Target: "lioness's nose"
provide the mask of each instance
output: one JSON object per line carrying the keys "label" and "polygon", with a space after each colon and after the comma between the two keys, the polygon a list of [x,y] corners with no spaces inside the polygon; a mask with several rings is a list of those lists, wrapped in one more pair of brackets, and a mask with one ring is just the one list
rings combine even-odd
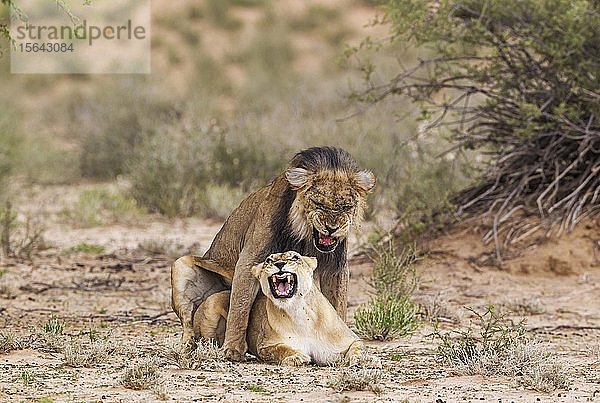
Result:
{"label": "lioness's nose", "polygon": [[285,265],[285,262],[279,261],[280,262],[276,262],[275,265],[278,269],[282,269]]}

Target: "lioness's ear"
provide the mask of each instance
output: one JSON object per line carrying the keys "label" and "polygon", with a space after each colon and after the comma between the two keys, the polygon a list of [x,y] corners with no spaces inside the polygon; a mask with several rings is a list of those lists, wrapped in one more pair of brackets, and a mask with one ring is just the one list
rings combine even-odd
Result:
{"label": "lioness's ear", "polygon": [[254,265],[251,269],[251,273],[258,279],[260,279],[260,275],[262,271],[264,264],[265,263],[261,263]]}
{"label": "lioness's ear", "polygon": [[298,189],[303,187],[307,185],[311,177],[311,173],[307,170],[302,168],[289,168],[285,173],[286,179],[294,189]]}
{"label": "lioness's ear", "polygon": [[358,188],[363,191],[368,192],[372,190],[375,184],[376,180],[374,175],[371,171],[364,170],[356,172],[355,177],[355,183]]}
{"label": "lioness's ear", "polygon": [[315,257],[311,257],[303,256],[301,258],[311,270],[315,270],[317,268],[318,262],[316,258]]}

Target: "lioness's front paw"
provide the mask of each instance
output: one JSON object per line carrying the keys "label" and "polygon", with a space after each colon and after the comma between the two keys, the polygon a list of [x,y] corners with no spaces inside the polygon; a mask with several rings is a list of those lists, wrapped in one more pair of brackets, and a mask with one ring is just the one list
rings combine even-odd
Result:
{"label": "lioness's front paw", "polygon": [[284,358],[281,362],[281,365],[290,366],[299,366],[310,363],[312,361],[311,360],[310,356],[300,352],[294,354]]}
{"label": "lioness's front paw", "polygon": [[364,354],[363,347],[362,343],[359,341],[352,344],[346,354],[345,359],[348,366],[355,366],[360,365],[364,358]]}

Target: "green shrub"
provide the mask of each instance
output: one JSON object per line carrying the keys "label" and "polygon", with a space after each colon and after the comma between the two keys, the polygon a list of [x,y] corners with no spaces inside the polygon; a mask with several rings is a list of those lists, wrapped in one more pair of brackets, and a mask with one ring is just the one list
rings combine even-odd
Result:
{"label": "green shrub", "polygon": [[498,1],[476,0],[407,1],[390,0],[385,3],[385,21],[390,21],[394,44],[415,44],[421,57],[410,66],[398,66],[392,80],[380,81],[369,63],[362,66],[368,80],[367,89],[358,97],[367,102],[378,102],[390,96],[400,96],[415,102],[422,108],[422,132],[434,135],[441,130],[451,138],[455,151],[475,150],[483,161],[483,171],[478,181],[454,198],[460,212],[491,219],[493,226],[484,239],[494,240],[498,261],[503,248],[535,234],[543,238],[548,234],[537,230],[560,225],[560,230],[571,229],[584,217],[597,212],[600,174],[597,164],[600,153],[599,121],[600,105],[596,60],[600,57],[597,28],[600,24],[600,5],[597,1],[545,0],[516,0]]}
{"label": "green shrub", "polygon": [[188,216],[199,212],[199,205],[200,195],[209,179],[208,167],[210,154],[206,148],[206,134],[202,130],[186,131],[178,132],[172,131],[146,139],[141,145],[138,151],[128,163],[128,173],[131,183],[131,196],[142,206],[146,208],[151,212],[157,212],[171,216],[181,215]]}
{"label": "green shrub", "polygon": [[75,225],[83,227],[90,227],[105,224],[120,222],[132,222],[145,212],[137,205],[136,200],[122,196],[119,192],[112,192],[102,189],[92,189],[83,191],[71,208],[63,210],[62,215]]}
{"label": "green shrub", "polygon": [[415,306],[408,297],[390,296],[376,296],[366,304],[360,306],[356,311],[354,315],[354,321],[359,335],[367,339],[384,341],[393,339],[410,334],[417,328],[418,322],[416,314],[417,310]]}
{"label": "green shrub", "polygon": [[124,173],[126,163],[145,139],[153,136],[155,128],[161,123],[170,123],[178,115],[173,103],[165,96],[155,92],[153,86],[143,79],[122,78],[118,80],[104,82],[104,88],[97,91],[94,97],[75,96],[71,99],[67,113],[70,124],[81,140],[80,169],[82,176],[89,178],[109,179]]}
{"label": "green shrub", "polygon": [[191,128],[178,127],[164,132],[149,139],[140,146],[139,151],[127,166],[131,183],[131,195],[139,204],[152,212],[157,212],[171,216],[181,215],[186,216],[196,214],[212,217],[225,218],[236,206],[247,191],[257,186],[264,185],[268,179],[274,177],[281,162],[281,157],[270,153],[268,148],[261,147],[255,140],[241,137],[241,128],[229,129],[221,128],[214,123],[205,128],[198,126]]}
{"label": "green shrub", "polygon": [[417,306],[411,301],[418,279],[414,267],[414,263],[418,258],[418,253],[414,246],[403,249],[399,255],[394,245],[391,241],[384,246],[376,247],[376,256],[370,282],[375,294],[368,303],[361,305],[354,314],[355,325],[360,335],[365,338],[384,341],[410,334],[418,327]]}

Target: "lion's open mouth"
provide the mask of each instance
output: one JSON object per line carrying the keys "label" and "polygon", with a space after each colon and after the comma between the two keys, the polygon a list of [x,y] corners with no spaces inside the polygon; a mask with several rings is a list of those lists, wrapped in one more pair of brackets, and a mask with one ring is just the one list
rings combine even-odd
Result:
{"label": "lion's open mouth", "polygon": [[326,235],[321,233],[313,227],[313,236],[315,247],[320,251],[325,253],[333,251],[336,247],[338,243],[338,239],[330,235]]}
{"label": "lion's open mouth", "polygon": [[269,279],[270,279],[269,283],[272,295],[276,298],[290,298],[296,293],[297,276],[295,273],[280,271],[272,275]]}

